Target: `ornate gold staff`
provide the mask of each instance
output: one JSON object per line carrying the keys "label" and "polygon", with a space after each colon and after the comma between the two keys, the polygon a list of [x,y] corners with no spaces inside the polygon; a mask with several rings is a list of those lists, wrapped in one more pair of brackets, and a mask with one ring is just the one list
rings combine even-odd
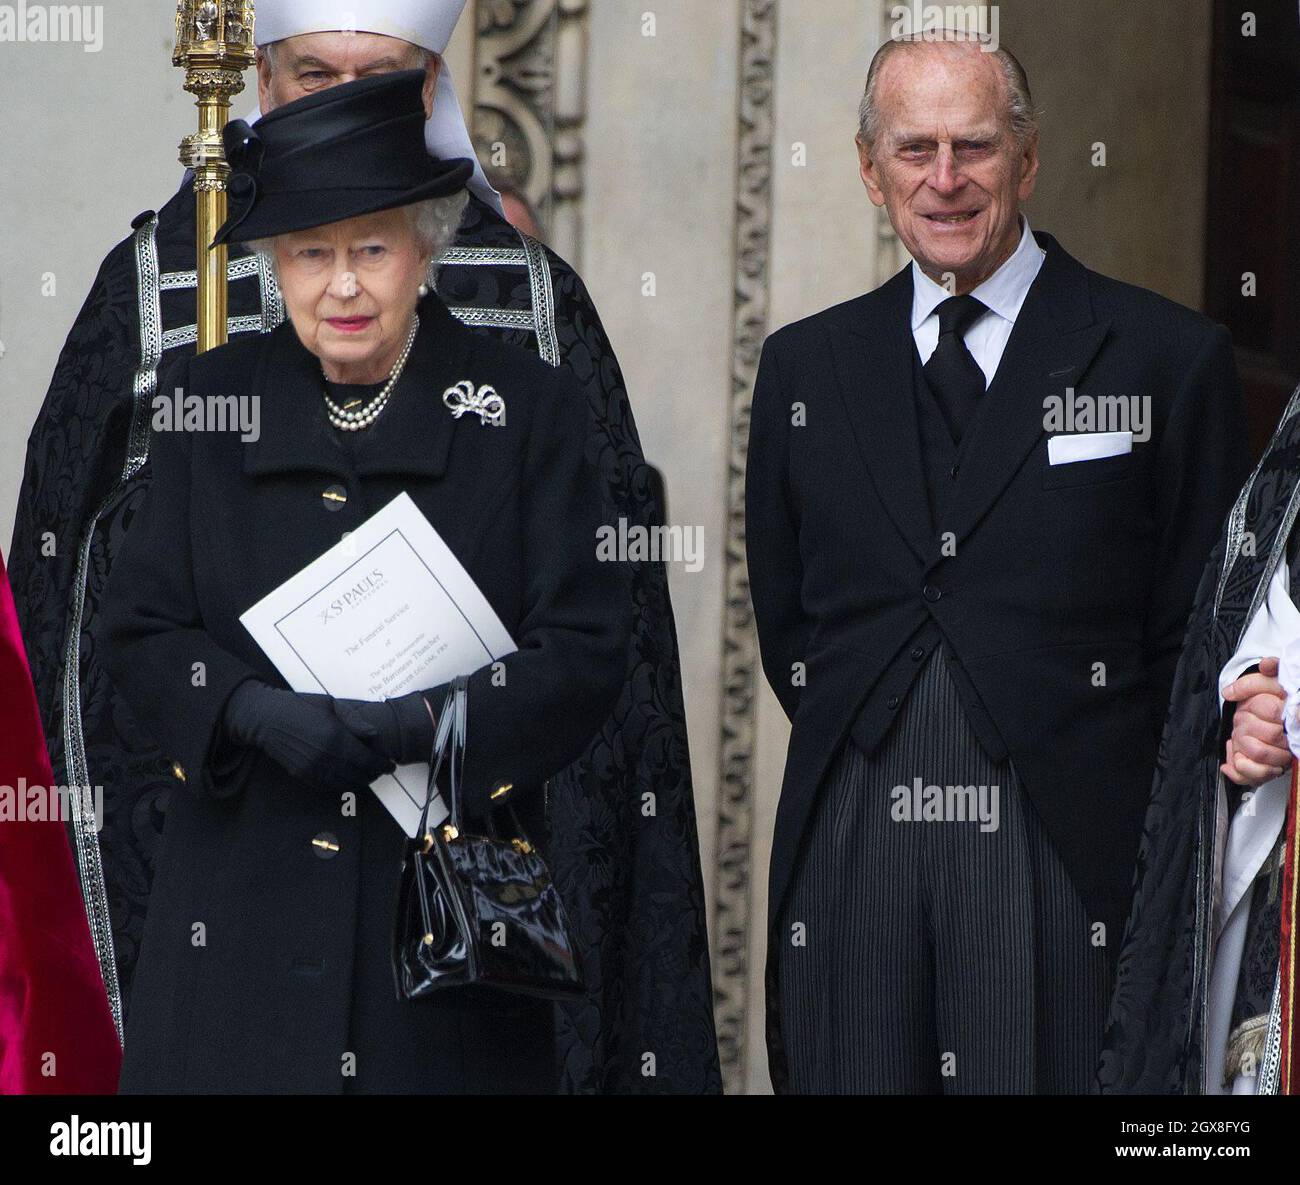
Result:
{"label": "ornate gold staff", "polygon": [[245,88],[242,73],[255,63],[253,0],[178,0],[173,65],[186,69],[185,89],[196,96],[200,116],[199,131],[181,141],[180,162],[194,171],[197,208],[197,299],[198,353],[226,343],[228,298],[227,251],[225,244],[209,251],[209,245],[227,216],[226,180],[230,171],[223,148],[222,131],[229,117],[231,99]]}

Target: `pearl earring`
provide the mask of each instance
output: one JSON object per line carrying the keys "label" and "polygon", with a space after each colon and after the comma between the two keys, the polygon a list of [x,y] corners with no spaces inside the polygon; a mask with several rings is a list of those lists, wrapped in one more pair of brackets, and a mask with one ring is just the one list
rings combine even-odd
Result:
{"label": "pearl earring", "polygon": [[423,283],[419,285],[418,293],[421,298],[426,297],[429,293],[430,290],[427,284]]}

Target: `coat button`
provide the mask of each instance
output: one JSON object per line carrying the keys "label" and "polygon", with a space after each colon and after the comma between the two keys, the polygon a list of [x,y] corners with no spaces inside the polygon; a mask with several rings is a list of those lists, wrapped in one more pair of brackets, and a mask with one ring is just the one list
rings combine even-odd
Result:
{"label": "coat button", "polygon": [[960,465],[954,465],[950,471],[950,477],[954,480],[958,479],[960,474]]}
{"label": "coat button", "polygon": [[339,842],[336,836],[328,832],[322,832],[311,841],[314,854],[320,859],[333,859],[340,850]]}
{"label": "coat button", "polygon": [[887,705],[888,709],[892,711],[896,710],[900,706],[901,698],[896,695],[889,698]]}
{"label": "coat button", "polygon": [[942,599],[943,595],[942,591],[934,585],[926,585],[923,591],[924,598],[927,602],[936,603]]}
{"label": "coat button", "polygon": [[173,762],[172,767],[173,776],[179,781],[183,783],[187,781],[187,775],[181,763],[177,762]]}
{"label": "coat button", "polygon": [[347,490],[342,485],[334,484],[323,491],[321,496],[324,507],[331,512],[337,512],[348,502]]}
{"label": "coat button", "polygon": [[913,661],[918,662],[922,660],[925,655],[925,651],[923,647],[918,646],[913,649],[910,656]]}
{"label": "coat button", "polygon": [[503,782],[495,783],[489,795],[490,801],[496,802],[506,797],[513,788],[513,783]]}

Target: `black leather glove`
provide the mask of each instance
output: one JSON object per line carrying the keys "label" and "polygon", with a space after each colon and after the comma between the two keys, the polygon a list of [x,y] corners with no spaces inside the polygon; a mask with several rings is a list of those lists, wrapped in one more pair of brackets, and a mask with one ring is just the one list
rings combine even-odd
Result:
{"label": "black leather glove", "polygon": [[241,684],[227,702],[223,719],[226,732],[232,740],[259,749],[296,778],[327,791],[339,794],[363,788],[394,768],[394,762],[376,746],[368,744],[343,725],[332,710],[329,696],[304,694],[274,688],[255,680]]}
{"label": "black leather glove", "polygon": [[338,699],[333,700],[333,710],[341,722],[357,737],[385,754],[399,765],[429,761],[436,733],[435,721],[421,693],[412,693],[395,699],[375,702]]}

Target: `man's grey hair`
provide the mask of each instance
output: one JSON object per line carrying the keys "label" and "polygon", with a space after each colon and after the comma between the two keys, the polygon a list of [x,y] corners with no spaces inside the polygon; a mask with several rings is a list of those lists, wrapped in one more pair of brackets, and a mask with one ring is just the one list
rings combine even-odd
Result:
{"label": "man's grey hair", "polygon": [[[420,46],[407,43],[410,54],[410,63],[408,68],[427,70],[434,60],[438,58],[437,54]],[[266,60],[270,71],[274,73],[276,66],[276,59],[280,42],[273,42],[260,47],[260,51]]]}
{"label": "man's grey hair", "polygon": [[[453,195],[420,201],[403,207],[421,249],[430,256],[430,276],[456,239],[469,198],[468,192],[463,190]],[[247,245],[252,251],[265,257],[274,271],[276,267],[275,244],[276,236],[251,241]]]}
{"label": "man's grey hair", "polygon": [[[879,78],[885,64],[897,53],[910,44],[957,43],[971,43],[971,35],[945,29],[940,33],[920,33],[887,40],[876,53],[869,68],[864,94],[859,111],[859,140],[866,145],[875,144],[883,129],[877,94]],[[1038,130],[1038,113],[1034,105],[1027,73],[1017,58],[1008,50],[1000,46],[987,54],[998,62],[1003,74],[1009,99],[1008,119],[1011,129],[1019,144],[1023,146]]]}

